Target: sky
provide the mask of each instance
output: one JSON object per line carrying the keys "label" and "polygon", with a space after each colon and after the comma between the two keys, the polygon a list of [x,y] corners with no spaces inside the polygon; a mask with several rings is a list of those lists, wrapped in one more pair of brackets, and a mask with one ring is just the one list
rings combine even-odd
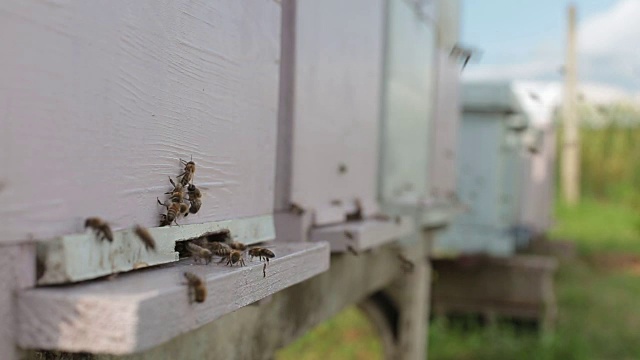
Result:
{"label": "sky", "polygon": [[[463,0],[462,29],[462,42],[466,45],[475,47],[481,50],[480,58],[469,64],[464,76],[468,79],[501,78],[532,80],[561,80],[560,71],[565,55],[568,0]],[[632,94],[640,94],[640,0],[574,0],[578,13],[578,73],[580,82],[601,84],[621,88]]]}

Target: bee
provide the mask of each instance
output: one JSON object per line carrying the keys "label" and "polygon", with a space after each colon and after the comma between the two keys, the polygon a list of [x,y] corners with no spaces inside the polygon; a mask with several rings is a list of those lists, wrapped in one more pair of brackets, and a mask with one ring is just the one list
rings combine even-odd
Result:
{"label": "bee", "polygon": [[347,249],[352,255],[358,256],[359,254],[358,252],[353,246],[349,245],[348,244]]}
{"label": "bee", "polygon": [[191,206],[190,205],[189,211],[190,213],[195,214],[198,212],[202,204],[201,200],[202,196],[201,192],[200,191],[195,185],[191,184],[188,187],[188,194],[189,196],[187,200],[189,201]]}
{"label": "bee", "polygon": [[244,243],[238,242],[233,241],[227,244],[231,249],[235,250],[244,251],[248,248],[247,247]]}
{"label": "bee", "polygon": [[205,283],[201,278],[194,274],[189,272],[185,272],[184,276],[187,280],[187,284],[189,288],[189,297],[190,303],[196,302],[201,303],[205,301],[207,295],[207,291]]}
{"label": "bee", "polygon": [[180,182],[182,186],[186,186],[187,184],[192,183],[196,168],[196,164],[192,161],[191,157],[191,161],[187,162],[184,160],[180,159],[181,163],[185,166],[184,169],[183,173],[182,173],[177,177],[181,177]]}
{"label": "bee", "polygon": [[289,212],[293,213],[295,215],[300,216],[304,214],[305,212],[305,210],[300,206],[294,203],[291,203],[289,207]]}
{"label": "bee", "polygon": [[85,229],[89,227],[93,229],[96,235],[99,240],[104,239],[108,240],[109,242],[113,242],[113,234],[109,225],[109,224],[100,218],[96,217],[86,218],[85,225]]}
{"label": "bee", "polygon": [[413,272],[415,265],[414,263],[402,254],[398,253],[397,256],[401,263],[401,267],[402,269],[405,273],[409,273]]}
{"label": "bee", "polygon": [[353,232],[349,231],[350,230],[345,230],[344,233],[345,237],[350,240],[353,240],[354,239],[354,235]]}
{"label": "bee", "polygon": [[248,255],[250,256],[251,260],[255,257],[258,257],[262,262],[263,258],[266,262],[269,262],[269,258],[273,258],[276,256],[275,255],[271,250],[264,248],[259,247],[249,248]]}
{"label": "bee", "polygon": [[212,253],[209,249],[202,247],[190,242],[189,241],[186,245],[194,260],[195,261],[199,263],[201,259],[204,259],[205,263],[205,264],[209,264],[211,262],[213,254]]}
{"label": "bee", "polygon": [[242,252],[238,250],[231,250],[227,256],[222,258],[222,259],[218,262],[221,263],[226,260],[227,261],[225,265],[232,266],[237,263],[241,266],[246,266],[246,265],[242,256]]}
{"label": "bee", "polygon": [[144,244],[146,249],[148,250],[150,249],[156,251],[156,245],[155,241],[147,229],[139,225],[137,225],[133,228],[135,233],[140,239]]}
{"label": "bee", "polygon": [[211,250],[214,255],[222,257],[227,257],[230,253],[233,250],[227,244],[220,242],[212,242],[208,244],[208,248]]}
{"label": "bee", "polygon": [[162,220],[160,226],[164,226],[171,225],[172,222],[175,222],[176,225],[180,225],[177,222],[177,218],[179,215],[183,215],[189,211],[189,207],[186,203],[174,202],[168,202],[162,203],[157,197],[157,203],[167,208],[167,213],[162,215]]}
{"label": "bee", "polygon": [[363,220],[363,209],[361,201],[359,199],[355,199],[355,208],[353,212],[349,213],[346,214],[346,221],[358,221]]}
{"label": "bee", "polygon": [[169,179],[170,183],[174,186],[173,190],[169,191],[164,194],[170,194],[170,201],[179,203],[183,202],[184,195],[183,188],[182,184],[180,183],[176,184],[169,176]]}

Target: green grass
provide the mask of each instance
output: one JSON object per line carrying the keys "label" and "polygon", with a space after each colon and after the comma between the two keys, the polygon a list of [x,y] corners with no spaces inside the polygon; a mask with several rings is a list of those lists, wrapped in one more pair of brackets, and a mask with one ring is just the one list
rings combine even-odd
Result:
{"label": "green grass", "polygon": [[356,307],[350,307],[331,319],[322,324],[291,345],[276,354],[276,360],[318,360],[337,359],[370,360],[382,359],[382,346],[373,327],[365,316]]}
{"label": "green grass", "polygon": [[562,204],[556,206],[556,212],[557,224],[551,232],[551,238],[575,240],[578,247],[582,254],[589,254],[601,252],[627,252],[640,253],[640,212],[633,209],[628,205],[604,202],[591,199],[584,199],[579,206],[572,208]]}
{"label": "green grass", "polygon": [[[513,325],[501,323],[490,326],[463,329],[459,326],[444,319],[436,319],[431,325],[429,339],[429,355],[431,360],[495,360],[528,359],[537,360],[558,359],[597,360],[640,359],[640,233],[638,229],[638,211],[626,205],[606,203],[587,199],[574,209],[560,204],[556,209],[557,226],[552,230],[552,237],[575,240],[579,249],[579,257],[575,260],[561,265],[556,277],[556,292],[559,309],[556,331],[542,335],[535,332],[518,330]],[[356,309],[350,308],[313,331],[279,354],[276,359],[375,359],[381,348],[370,325]]]}

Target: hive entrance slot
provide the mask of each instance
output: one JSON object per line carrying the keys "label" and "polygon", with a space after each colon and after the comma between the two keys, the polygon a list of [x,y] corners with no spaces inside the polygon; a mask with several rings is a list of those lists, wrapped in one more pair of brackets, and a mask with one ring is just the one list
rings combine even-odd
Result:
{"label": "hive entrance slot", "polygon": [[179,253],[179,258],[186,258],[191,256],[190,252],[186,248],[186,243],[194,240],[202,242],[227,242],[231,241],[231,235],[228,229],[223,230],[204,234],[201,236],[187,239],[179,241],[176,241],[174,250]]}

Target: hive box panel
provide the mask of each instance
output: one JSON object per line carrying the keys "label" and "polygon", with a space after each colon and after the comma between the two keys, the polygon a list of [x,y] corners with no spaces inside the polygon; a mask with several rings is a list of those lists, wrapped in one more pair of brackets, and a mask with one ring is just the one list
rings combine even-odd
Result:
{"label": "hive box panel", "polygon": [[0,125],[0,202],[5,205],[0,208],[0,242],[51,238],[80,232],[86,216],[99,216],[111,221],[116,231],[138,223],[150,227],[158,225],[158,214],[164,210],[155,203],[157,197],[170,189],[167,176],[177,176],[182,169],[178,158],[193,158],[197,165],[195,184],[201,187],[204,197],[200,212],[181,221],[185,224],[255,217],[272,213],[273,200],[279,57],[280,53],[280,5],[272,0],[246,1],[227,0],[205,1],[170,1],[48,2],[25,0],[0,3],[0,55],[0,94],[2,113]]}
{"label": "hive box panel", "polygon": [[379,126],[384,30],[384,1],[358,0],[351,1],[333,0],[320,1],[302,0],[284,2],[292,13],[291,29],[285,29],[293,32],[291,47],[287,53],[294,68],[291,90],[291,112],[282,125],[288,130],[290,138],[281,140],[290,142],[291,150],[282,154],[291,158],[280,163],[287,168],[281,172],[290,174],[290,186],[283,196],[303,208],[314,211],[316,225],[344,221],[345,213],[354,209],[354,202],[358,198],[366,214],[376,212]]}
{"label": "hive box panel", "polygon": [[382,168],[380,180],[382,200],[386,203],[411,203],[416,204],[427,197],[429,180],[428,170],[431,128],[433,116],[434,95],[435,49],[436,37],[434,24],[407,2],[402,0],[391,0],[388,4],[387,44],[386,48],[382,145]]}
{"label": "hive box panel", "polygon": [[434,125],[430,165],[431,195],[438,200],[449,200],[451,196],[456,193],[456,178],[457,144],[460,125],[461,109],[459,100],[460,92],[459,76],[460,72],[460,66],[455,59],[450,56],[450,50],[440,48],[438,52],[438,71]]}

